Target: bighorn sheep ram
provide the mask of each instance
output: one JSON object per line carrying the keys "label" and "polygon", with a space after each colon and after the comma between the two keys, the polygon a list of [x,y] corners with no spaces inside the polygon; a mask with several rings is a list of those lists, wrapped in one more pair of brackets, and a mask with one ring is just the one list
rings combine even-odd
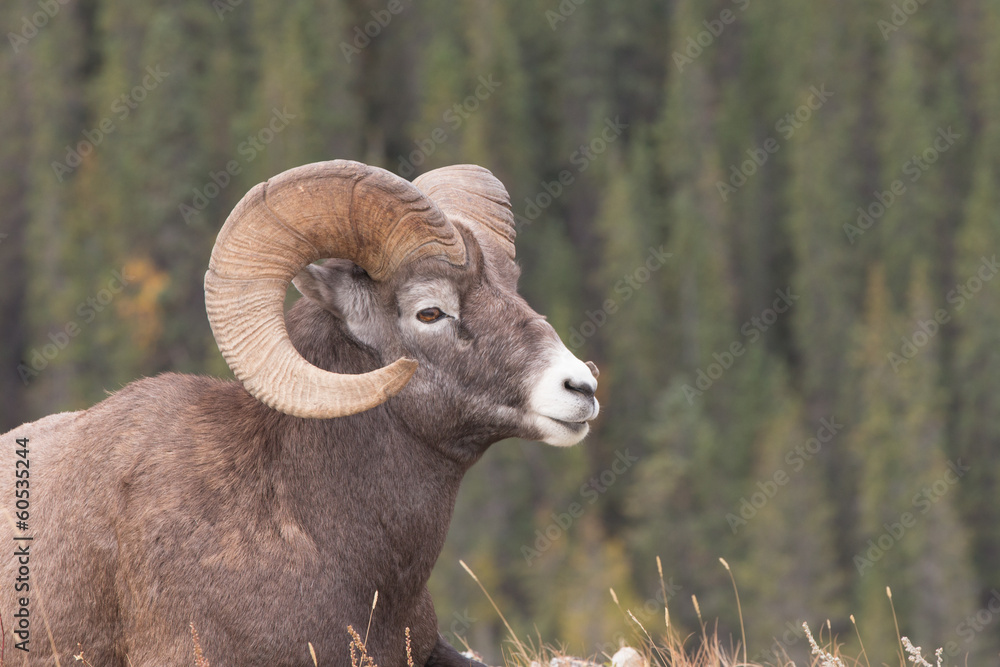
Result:
{"label": "bighorn sheep ram", "polygon": [[[312,665],[307,642],[314,646],[323,665],[349,666],[349,624],[364,631],[376,590],[380,596],[367,640],[368,652],[381,667],[406,665],[404,629],[410,627],[415,664],[456,666],[470,663],[441,638],[426,583],[444,542],[462,476],[493,442],[513,436],[567,446],[582,440],[598,412],[596,367],[571,355],[552,327],[517,294],[513,219],[506,189],[487,169],[465,165],[433,170],[410,183],[388,172],[350,161],[330,161],[294,168],[254,187],[237,205],[219,234],[205,279],[206,309],[218,346],[239,382],[176,374],[138,380],[85,411],[51,415],[2,435],[1,506],[7,508],[0,535],[0,613],[6,629],[7,664],[47,665],[71,662],[79,644],[94,667],[192,663],[192,622],[213,665]],[[14,527],[15,490],[30,489],[28,531]],[[15,472],[20,470],[17,439],[27,439],[30,477],[15,488]],[[30,621],[30,653],[12,649],[19,636],[25,607]],[[305,296],[284,314],[289,281]]]}

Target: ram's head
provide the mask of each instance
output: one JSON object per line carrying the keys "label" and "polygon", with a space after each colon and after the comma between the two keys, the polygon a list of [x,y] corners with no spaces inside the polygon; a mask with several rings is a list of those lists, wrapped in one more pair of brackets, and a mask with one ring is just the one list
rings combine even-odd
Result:
{"label": "ram's head", "polygon": [[[268,406],[285,413],[306,418],[335,418],[366,411],[397,397],[387,405],[421,441],[461,441],[478,447],[511,435],[566,446],[583,439],[598,411],[595,365],[578,360],[562,343],[553,328],[517,294],[513,219],[506,190],[485,168],[464,165],[435,170],[410,183],[385,171],[350,161],[331,161],[289,170],[252,189],[234,210],[218,238],[206,277],[206,300],[210,321],[221,351],[246,389]],[[310,304],[298,317],[318,320],[301,326],[330,326],[361,355],[332,355],[328,368],[319,368],[301,356],[324,357],[297,349],[286,331],[284,307],[286,289],[292,280]],[[325,337],[312,335],[307,338],[320,346]]]}

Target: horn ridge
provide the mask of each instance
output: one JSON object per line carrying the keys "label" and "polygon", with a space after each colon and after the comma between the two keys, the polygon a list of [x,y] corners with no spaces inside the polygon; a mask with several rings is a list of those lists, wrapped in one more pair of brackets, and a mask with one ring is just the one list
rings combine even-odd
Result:
{"label": "horn ridge", "polygon": [[499,246],[511,260],[515,260],[515,223],[508,192],[501,182],[488,170],[479,165],[466,165],[449,166],[429,171],[414,180],[415,185],[452,220],[460,222],[469,228],[480,242],[486,240]]}
{"label": "horn ridge", "polygon": [[311,418],[329,418],[349,415],[375,407],[402,390],[418,366],[414,360],[404,358],[377,370],[357,375],[332,373],[313,366],[296,351],[287,334],[283,306],[288,284],[303,267],[321,258],[336,257],[355,261],[377,280],[385,280],[410,261],[436,256],[457,265],[465,265],[467,251],[457,230],[437,206],[414,185],[385,170],[345,160],[312,163],[283,172],[252,188],[237,204],[220,231],[205,276],[206,308],[215,339],[226,361],[247,390],[264,404],[290,415]]}

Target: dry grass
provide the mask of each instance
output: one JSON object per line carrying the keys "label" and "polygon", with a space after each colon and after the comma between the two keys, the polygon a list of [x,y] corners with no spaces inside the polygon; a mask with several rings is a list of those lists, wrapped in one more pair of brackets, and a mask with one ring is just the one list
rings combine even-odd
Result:
{"label": "dry grass", "polygon": [[372,657],[368,654],[365,642],[355,630],[352,626],[348,625],[348,631],[351,637],[350,650],[351,663],[352,667],[378,667]]}
{"label": "dry grass", "polygon": [[195,667],[210,667],[209,661],[204,657],[198,633],[193,622],[190,622],[190,628],[194,649],[194,657]]}
{"label": "dry grass", "polygon": [[[378,667],[373,658],[367,653],[366,640],[363,640],[350,624],[347,630],[351,637],[350,647],[351,663],[352,667]],[[414,667],[411,644],[410,631],[408,626],[405,631],[407,667]],[[310,643],[310,649],[314,665],[317,665],[316,656]]]}
{"label": "dry grass", "polygon": [[85,658],[83,649],[81,644],[78,642],[78,649],[79,653],[74,655],[74,659],[78,662],[82,662],[87,667],[93,667],[91,663]]}
{"label": "dry grass", "polygon": [[[611,597],[634,632],[637,654],[620,651],[613,656],[605,654],[592,659],[581,659],[568,656],[563,648],[544,643],[540,636],[535,640],[518,638],[495,602],[478,578],[466,564],[460,561],[462,566],[480,587],[510,634],[502,650],[505,667],[597,667],[608,664],[618,667],[797,667],[786,652],[769,663],[749,662],[747,658],[742,610],[735,578],[727,562],[719,559],[731,577],[739,616],[742,641],[727,644],[720,639],[717,625],[710,629],[702,617],[697,598],[692,595],[691,600],[699,622],[700,633],[681,635],[670,619],[669,609],[664,605],[664,627],[655,638],[630,610],[622,607],[614,590],[610,590]],[[859,656],[847,656],[842,651],[842,646],[832,634],[829,620],[821,627],[817,641],[808,625],[802,623],[811,651],[808,667],[871,667],[853,614],[850,619],[855,629],[861,652]],[[907,661],[914,667],[945,667],[941,647],[936,650],[933,664],[924,657],[922,649],[900,634],[897,622],[896,631],[899,648],[898,656],[900,667],[909,667]],[[379,667],[367,650],[367,641],[378,599],[376,591],[364,639],[351,625],[347,628],[350,638],[350,658],[352,667]],[[201,640],[192,622],[190,628],[193,646],[195,667],[211,667],[203,653]],[[412,655],[410,628],[405,628],[407,667],[415,667]],[[95,667],[85,658],[82,647],[78,645],[79,652],[73,657],[87,667]],[[657,557],[657,565],[664,599],[667,599],[661,563]],[[308,646],[314,667],[318,667],[317,654],[310,642]],[[895,619],[891,590],[887,588],[886,593]]]}
{"label": "dry grass", "polygon": [[[697,597],[690,598],[700,624],[700,633],[682,636],[670,620],[669,608],[664,607],[664,628],[655,638],[629,609],[622,608],[613,589],[609,592],[636,636],[635,647],[642,659],[642,667],[796,667],[796,663],[785,652],[770,662],[760,663],[747,660],[743,614],[735,579],[727,562],[719,558],[732,580],[743,640],[733,645],[732,640],[727,644],[720,639],[717,626],[710,629],[702,617]],[[464,567],[484,592],[510,633],[510,649],[503,651],[505,667],[595,667],[599,664],[611,664],[615,667],[637,667],[636,662],[628,662],[621,651],[614,656],[606,654],[588,661],[567,656],[563,650],[544,643],[518,639],[486,590],[472,571],[462,562]],[[843,654],[843,646],[832,633],[829,620],[821,626],[818,641],[806,623],[802,624],[812,652],[807,667],[871,667],[853,615],[850,619],[856,631],[861,653],[855,656]],[[932,664],[924,658],[920,647],[914,646],[907,637],[900,635],[897,622],[896,631],[899,648],[899,667],[908,667],[907,660],[915,667],[945,667],[940,647],[935,652],[936,663]],[[661,564],[657,557],[657,563],[663,598],[667,599]],[[887,588],[887,597],[892,607],[892,592]]]}
{"label": "dry grass", "polygon": [[[795,663],[785,653],[775,661],[766,663],[750,662],[743,656],[745,652],[742,644],[727,642],[720,639],[717,627],[710,627],[702,620],[700,633],[683,636],[670,624],[657,638],[648,633],[631,613],[626,611],[627,619],[638,627],[634,646],[642,657],[643,667],[795,667]],[[591,660],[581,660],[567,656],[560,648],[521,641],[521,648],[504,653],[506,667],[580,667],[613,664],[611,655],[600,656]],[[859,658],[843,655],[841,645],[830,639],[818,643],[809,635],[814,647],[809,667],[872,667]]]}

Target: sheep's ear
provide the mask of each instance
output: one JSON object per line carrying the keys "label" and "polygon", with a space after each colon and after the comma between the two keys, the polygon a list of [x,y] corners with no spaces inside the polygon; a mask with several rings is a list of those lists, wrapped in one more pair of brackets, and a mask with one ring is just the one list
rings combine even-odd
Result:
{"label": "sheep's ear", "polygon": [[312,264],[305,267],[292,281],[297,290],[306,298],[316,303],[339,318],[342,318],[342,314],[337,306],[335,295],[336,275],[335,271],[322,265]]}
{"label": "sheep's ear", "polygon": [[323,292],[322,267],[315,265],[308,265],[293,278],[292,283],[303,296],[315,301],[323,301]]}

